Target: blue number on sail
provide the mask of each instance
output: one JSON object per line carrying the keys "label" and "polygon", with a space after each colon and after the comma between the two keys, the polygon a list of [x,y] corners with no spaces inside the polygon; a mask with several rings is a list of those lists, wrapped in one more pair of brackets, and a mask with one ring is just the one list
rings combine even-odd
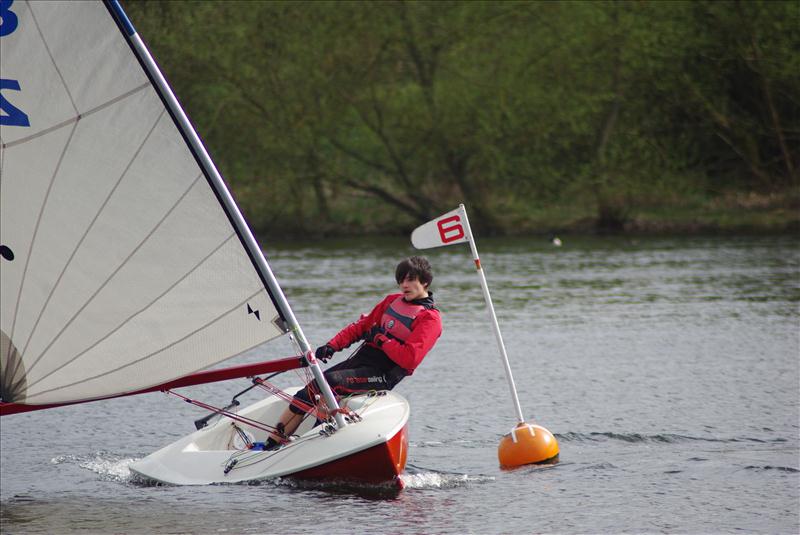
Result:
{"label": "blue number on sail", "polygon": [[[30,127],[30,122],[28,116],[22,111],[11,104],[0,94],[0,112],[5,113],[0,116],[0,125],[15,126]],[[0,79],[0,90],[5,89],[20,90],[19,82],[15,80],[5,79]]]}
{"label": "blue number on sail", "polygon": [[[0,125],[30,127],[30,122],[28,116],[23,111],[9,103],[0,92]],[[18,17],[11,9],[14,0],[0,0],[0,37],[8,36],[16,30],[18,26]],[[0,90],[5,89],[20,91],[20,85],[17,80],[7,79],[0,79]]]}
{"label": "blue number on sail", "polygon": [[18,22],[18,16],[10,9],[13,2],[13,0],[0,0],[0,37],[6,36],[12,33],[17,28]]}

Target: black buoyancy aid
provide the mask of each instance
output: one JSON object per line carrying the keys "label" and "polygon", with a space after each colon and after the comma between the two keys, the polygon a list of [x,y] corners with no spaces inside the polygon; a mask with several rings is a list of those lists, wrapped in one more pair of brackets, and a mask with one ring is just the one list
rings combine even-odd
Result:
{"label": "black buoyancy aid", "polygon": [[418,315],[426,309],[436,309],[431,294],[428,297],[411,301],[412,302],[405,301],[401,295],[392,302],[383,314],[381,320],[381,325],[384,329],[386,335],[403,343],[411,333],[413,322]]}

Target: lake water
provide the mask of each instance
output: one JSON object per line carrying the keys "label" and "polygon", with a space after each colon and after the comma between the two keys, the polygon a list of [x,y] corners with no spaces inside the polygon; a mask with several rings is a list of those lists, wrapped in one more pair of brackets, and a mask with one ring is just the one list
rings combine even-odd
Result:
{"label": "lake water", "polygon": [[[482,240],[478,242],[526,418],[552,430],[561,445],[560,463],[505,471],[497,467],[496,446],[515,423],[515,414],[467,246],[427,251],[435,269],[434,294],[444,316],[445,334],[415,374],[396,387],[411,403],[409,463],[402,492],[305,485],[290,481],[199,487],[148,486],[131,479],[128,464],[191,431],[202,411],[162,393],[5,417],[0,421],[0,528],[3,533],[509,533],[730,532],[796,534],[800,529],[800,239],[794,237],[566,238],[561,249],[536,239]],[[393,289],[393,270],[397,260],[414,252],[404,239],[268,246],[267,255],[311,343],[319,345]],[[249,383],[244,380],[192,388],[191,395],[221,405]],[[283,340],[231,363],[288,355],[292,347]]]}

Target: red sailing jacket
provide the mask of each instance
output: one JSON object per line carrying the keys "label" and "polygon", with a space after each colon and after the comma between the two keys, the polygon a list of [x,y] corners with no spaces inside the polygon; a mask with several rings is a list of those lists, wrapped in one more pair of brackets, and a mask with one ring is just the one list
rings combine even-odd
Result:
{"label": "red sailing jacket", "polygon": [[[382,335],[376,337],[380,345],[368,343],[384,352],[392,361],[403,368],[410,376],[434,345],[442,333],[442,326],[439,310],[418,304],[421,300],[410,302],[403,301],[401,292],[389,295],[376,305],[371,312],[343,329],[327,343],[337,351],[339,351],[358,341],[375,326],[380,325],[393,336],[392,338]],[[432,299],[423,300],[432,306]]]}

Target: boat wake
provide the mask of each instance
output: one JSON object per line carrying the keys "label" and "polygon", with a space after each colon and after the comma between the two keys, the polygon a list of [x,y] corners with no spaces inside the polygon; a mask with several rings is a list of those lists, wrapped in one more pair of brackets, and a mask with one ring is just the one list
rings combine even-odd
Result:
{"label": "boat wake", "polygon": [[[140,459],[125,456],[106,451],[100,451],[87,455],[62,455],[51,459],[51,463],[57,465],[61,464],[74,465],[97,474],[101,480],[145,486],[153,486],[159,483],[138,476],[129,469],[130,465]],[[450,489],[489,482],[496,480],[491,476],[444,472],[409,464],[405,473],[400,476],[404,490]],[[269,484],[302,489],[315,489],[338,492],[353,492],[381,497],[386,494],[395,494],[400,490],[395,483],[377,484],[361,484],[343,481],[304,481],[287,478],[277,478],[269,481],[254,481],[243,483],[247,485]]]}
{"label": "boat wake", "polygon": [[393,482],[389,482],[382,484],[364,483],[330,480],[320,481],[298,480],[290,478],[280,478],[264,481],[253,481],[244,483],[250,485],[272,485],[303,490],[317,490],[332,494],[353,495],[370,500],[389,500],[397,498],[403,493],[410,491],[452,489],[495,480],[495,478],[488,476],[477,476],[465,474],[441,472],[429,469],[425,469],[409,465],[406,472],[400,476],[402,487]]}
{"label": "boat wake", "polygon": [[107,451],[101,451],[91,455],[62,455],[51,459],[51,464],[74,464],[83,469],[89,470],[99,475],[101,480],[125,483],[131,482],[134,478],[132,473],[129,469],[129,465],[138,460],[137,458],[121,456]]}
{"label": "boat wake", "polygon": [[460,487],[475,483],[480,483],[494,480],[494,478],[489,476],[473,476],[466,474],[452,474],[436,472],[425,472],[417,474],[403,474],[401,477],[406,489],[447,489]]}
{"label": "boat wake", "polygon": [[438,471],[426,468],[419,467],[409,464],[406,471],[401,477],[406,489],[447,489],[461,487],[473,484],[477,484],[494,481],[494,477],[482,475],[473,475],[458,473],[451,473]]}

